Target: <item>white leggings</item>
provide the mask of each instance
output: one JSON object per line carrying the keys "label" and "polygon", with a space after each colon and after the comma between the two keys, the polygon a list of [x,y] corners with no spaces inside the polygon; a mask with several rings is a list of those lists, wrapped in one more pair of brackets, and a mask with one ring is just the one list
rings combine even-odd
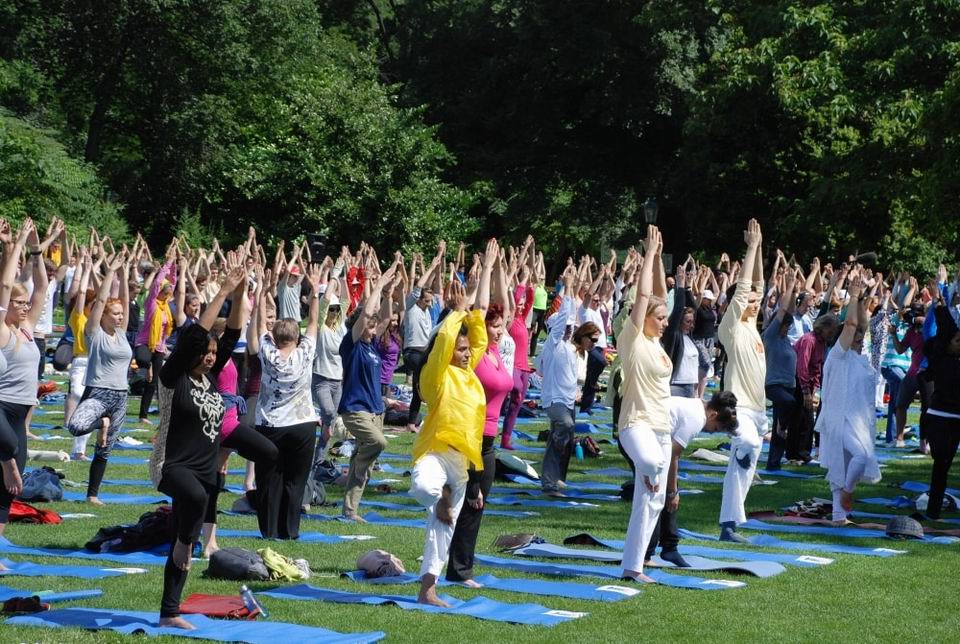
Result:
{"label": "white leggings", "polygon": [[738,524],[746,522],[745,501],[751,486],[761,452],[762,446],[761,436],[767,433],[767,420],[765,412],[738,406],[737,413],[739,424],[738,435],[731,439],[730,459],[724,479],[722,500],[719,520],[721,524],[732,522]]}
{"label": "white leggings", "polygon": [[[439,576],[447,562],[449,549],[458,516],[465,497],[469,463],[465,456],[457,451],[449,448],[443,452],[429,452],[419,459],[413,468],[409,493],[413,497],[428,510],[423,559],[420,572],[421,576],[428,574]],[[444,485],[449,486],[451,493],[450,498],[452,523],[448,525],[438,520],[435,512],[436,504],[441,497]]]}
{"label": "white leggings", "polygon": [[[619,433],[620,444],[635,464],[635,484],[630,517],[624,547],[622,566],[625,571],[642,572],[647,549],[660,513],[664,506],[667,482],[667,473],[672,453],[671,433],[656,433],[647,424],[631,425]],[[658,489],[654,492],[649,491],[644,480],[645,476]]]}
{"label": "white leggings", "polygon": [[845,480],[842,487],[831,482],[831,488],[833,495],[833,508],[832,517],[834,521],[845,521],[849,515],[842,507],[840,503],[840,494],[844,490],[852,494],[856,485],[862,478],[868,462],[867,455],[851,434],[845,433],[843,437],[843,449]]}

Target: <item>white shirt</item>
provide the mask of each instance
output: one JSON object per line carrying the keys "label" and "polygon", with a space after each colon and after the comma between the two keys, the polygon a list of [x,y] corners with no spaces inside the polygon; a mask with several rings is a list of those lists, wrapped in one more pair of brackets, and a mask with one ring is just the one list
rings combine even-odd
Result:
{"label": "white shirt", "polygon": [[499,343],[498,348],[502,362],[506,368],[508,373],[513,373],[515,361],[516,343],[508,332],[504,332]]}
{"label": "white shirt", "polygon": [[688,335],[683,334],[683,350],[680,365],[673,383],[676,384],[690,384],[697,383],[699,379],[699,352],[696,346]]}
{"label": "white shirt", "polygon": [[553,403],[561,404],[568,408],[573,408],[577,393],[577,362],[576,351],[573,345],[564,339],[567,321],[571,315],[575,314],[575,305],[572,297],[564,296],[560,310],[546,320],[548,335],[540,356],[540,371],[543,377],[543,384],[541,394],[541,401],[544,409],[549,408]]}
{"label": "white shirt", "polygon": [[317,420],[317,414],[313,406],[311,392],[312,365],[316,349],[316,339],[309,336],[302,336],[299,345],[284,359],[280,354],[270,335],[265,333],[260,340],[260,357],[262,364],[261,388],[257,408],[257,424],[265,426],[284,427]]}
{"label": "white shirt", "polygon": [[403,347],[408,348],[424,349],[428,346],[433,326],[433,321],[429,310],[421,309],[416,303],[420,296],[422,291],[421,287],[415,287],[407,299],[407,307],[403,324],[404,340]]}
{"label": "white shirt", "polygon": [[[58,285],[58,281],[54,277],[48,284],[43,305],[42,311],[34,330],[34,335],[50,335],[53,331],[53,312],[55,307],[54,302]],[[34,286],[32,278],[22,283],[27,290],[27,297],[32,298]]]}
{"label": "white shirt", "polygon": [[599,328],[599,340],[597,345],[604,350],[607,346],[607,340],[605,328],[602,316],[599,310],[584,305],[580,307],[578,317],[579,325],[583,325],[587,322],[592,322]]}
{"label": "white shirt", "polygon": [[668,402],[672,441],[684,448],[699,434],[706,422],[706,415],[704,406],[701,399],[671,396]]}
{"label": "white shirt", "polygon": [[341,357],[339,351],[340,345],[347,331],[345,320],[332,329],[325,324],[321,324],[318,330],[316,355],[313,364],[313,373],[324,378],[335,380],[343,380],[343,371]]}

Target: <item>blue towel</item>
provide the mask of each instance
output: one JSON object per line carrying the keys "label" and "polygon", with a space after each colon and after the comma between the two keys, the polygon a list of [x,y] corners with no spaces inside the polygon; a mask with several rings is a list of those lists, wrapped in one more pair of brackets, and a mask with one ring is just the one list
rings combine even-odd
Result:
{"label": "blue towel", "polygon": [[448,596],[441,596],[451,607],[446,608],[418,603],[415,596],[389,595],[381,595],[320,588],[305,584],[256,593],[258,594],[281,599],[320,601],[338,603],[378,605],[388,604],[395,605],[404,610],[414,610],[434,614],[444,614],[463,615],[485,620],[532,625],[551,626],[587,615],[587,613],[577,613],[566,611],[555,611],[537,604],[515,604],[499,602],[482,596],[476,596],[468,600],[462,600]]}
{"label": "blue towel", "polygon": [[[771,535],[754,535],[747,538],[749,543],[756,546],[829,553],[848,554],[883,557],[884,558],[908,553],[907,551],[884,548],[874,548],[836,544],[811,543],[783,540]],[[678,532],[683,537],[697,540],[718,541],[719,537],[695,532],[680,528]]]}
{"label": "blue towel", "polygon": [[[635,586],[585,584],[565,581],[549,581],[527,578],[498,578],[492,575],[480,575],[472,578],[486,588],[502,591],[536,595],[609,602],[623,601],[640,594],[641,590]],[[353,571],[342,575],[354,581],[375,584],[395,584],[400,585],[420,583],[420,576],[409,573],[392,577],[367,578],[364,571]],[[437,586],[462,586],[461,583],[438,579]]]}
{"label": "blue towel", "polygon": [[5,558],[0,561],[8,570],[0,571],[0,576],[13,576],[36,577],[48,576],[57,577],[68,577],[86,579],[97,579],[128,574],[147,573],[147,569],[137,568],[100,568],[92,566],[68,565],[56,565],[42,564],[26,561],[15,562]]}
{"label": "blue towel", "polygon": [[[98,497],[103,503],[110,504],[139,505],[145,505],[170,502],[169,498],[164,496],[146,495],[136,495],[105,493],[99,493]],[[68,501],[86,501],[86,493],[74,492],[65,492],[63,496],[63,500]]]}
{"label": "blue towel", "polygon": [[[368,540],[374,538],[366,535],[328,535],[316,532],[301,532],[297,541],[303,543],[336,544]],[[241,538],[261,538],[259,531],[251,530],[217,529],[217,536]]]}
{"label": "blue towel", "polygon": [[51,603],[66,601],[71,601],[96,597],[103,595],[103,591],[99,589],[81,590],[66,591],[62,592],[44,591],[33,591],[0,586],[0,601],[5,601],[12,598],[19,597],[23,597],[38,596],[42,602]]}
{"label": "blue towel", "polygon": [[[784,532],[798,534],[805,534],[842,537],[849,538],[889,538],[885,533],[879,530],[850,527],[832,527],[812,525],[806,525],[784,524],[765,522],[754,519],[750,519],[738,527],[755,530],[764,531]],[[960,538],[947,536],[925,536],[922,541],[944,545],[960,542]]]}
{"label": "blue towel", "polygon": [[275,644],[279,642],[323,642],[327,644],[364,644],[378,641],[386,636],[383,632],[356,633],[343,634],[322,628],[278,622],[212,619],[202,615],[182,615],[197,629],[191,630],[159,626],[157,612],[141,612],[110,609],[67,608],[14,617],[3,622],[10,625],[56,628],[80,628],[90,630],[108,630],[124,634],[143,633],[150,636],[169,635],[173,636],[225,642],[245,642],[249,644]]}
{"label": "blue towel", "polygon": [[[685,557],[690,566],[684,570],[699,571],[721,571],[750,574],[763,578],[778,575],[786,570],[780,563],[768,561],[749,561],[733,562],[710,559],[697,555],[691,554]],[[585,560],[618,563],[622,560],[623,552],[608,550],[593,550],[570,548],[546,543],[534,544],[512,551],[512,553],[521,556],[549,558],[581,559]],[[653,562],[662,567],[676,567],[656,556]]]}
{"label": "blue towel", "polygon": [[[485,565],[510,569],[523,572],[556,576],[583,576],[622,579],[622,568],[610,566],[602,566],[559,564],[525,560],[500,558],[484,555],[477,555],[474,560]],[[673,587],[704,590],[720,590],[745,587],[745,583],[737,581],[707,579],[689,576],[674,575],[658,570],[648,570],[644,572],[659,584]]]}
{"label": "blue towel", "polygon": [[154,552],[129,552],[123,553],[117,552],[95,553],[84,550],[71,550],[56,548],[17,546],[4,537],[0,537],[0,553],[33,556],[52,556],[68,558],[88,559],[104,561],[114,561],[126,564],[137,565],[166,565],[167,555]]}

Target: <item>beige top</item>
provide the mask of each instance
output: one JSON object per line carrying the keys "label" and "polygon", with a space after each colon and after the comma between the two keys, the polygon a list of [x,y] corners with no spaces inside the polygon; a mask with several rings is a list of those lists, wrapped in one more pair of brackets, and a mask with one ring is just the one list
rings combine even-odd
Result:
{"label": "beige top", "polygon": [[669,417],[670,380],[673,364],[658,339],[646,337],[636,326],[631,318],[627,317],[618,338],[617,347],[623,370],[622,402],[619,424],[621,431],[636,424],[647,424],[654,432],[667,434],[671,431]]}
{"label": "beige top", "polygon": [[[741,322],[742,316],[748,305],[748,296],[751,290],[751,282],[746,278],[737,281],[735,292],[721,321],[718,330],[718,338],[725,348],[728,358],[725,375],[725,386],[737,396],[738,406],[765,413],[766,403],[764,386],[766,373],[766,365],[763,342],[757,328],[755,317]],[[759,290],[757,296],[761,297]]]}

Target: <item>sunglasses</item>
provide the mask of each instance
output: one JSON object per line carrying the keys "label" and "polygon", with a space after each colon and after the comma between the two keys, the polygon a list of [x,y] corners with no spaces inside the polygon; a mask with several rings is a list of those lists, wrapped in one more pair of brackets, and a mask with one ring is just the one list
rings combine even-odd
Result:
{"label": "sunglasses", "polygon": [[599,337],[592,337],[590,338],[591,342],[595,344],[599,342]]}

